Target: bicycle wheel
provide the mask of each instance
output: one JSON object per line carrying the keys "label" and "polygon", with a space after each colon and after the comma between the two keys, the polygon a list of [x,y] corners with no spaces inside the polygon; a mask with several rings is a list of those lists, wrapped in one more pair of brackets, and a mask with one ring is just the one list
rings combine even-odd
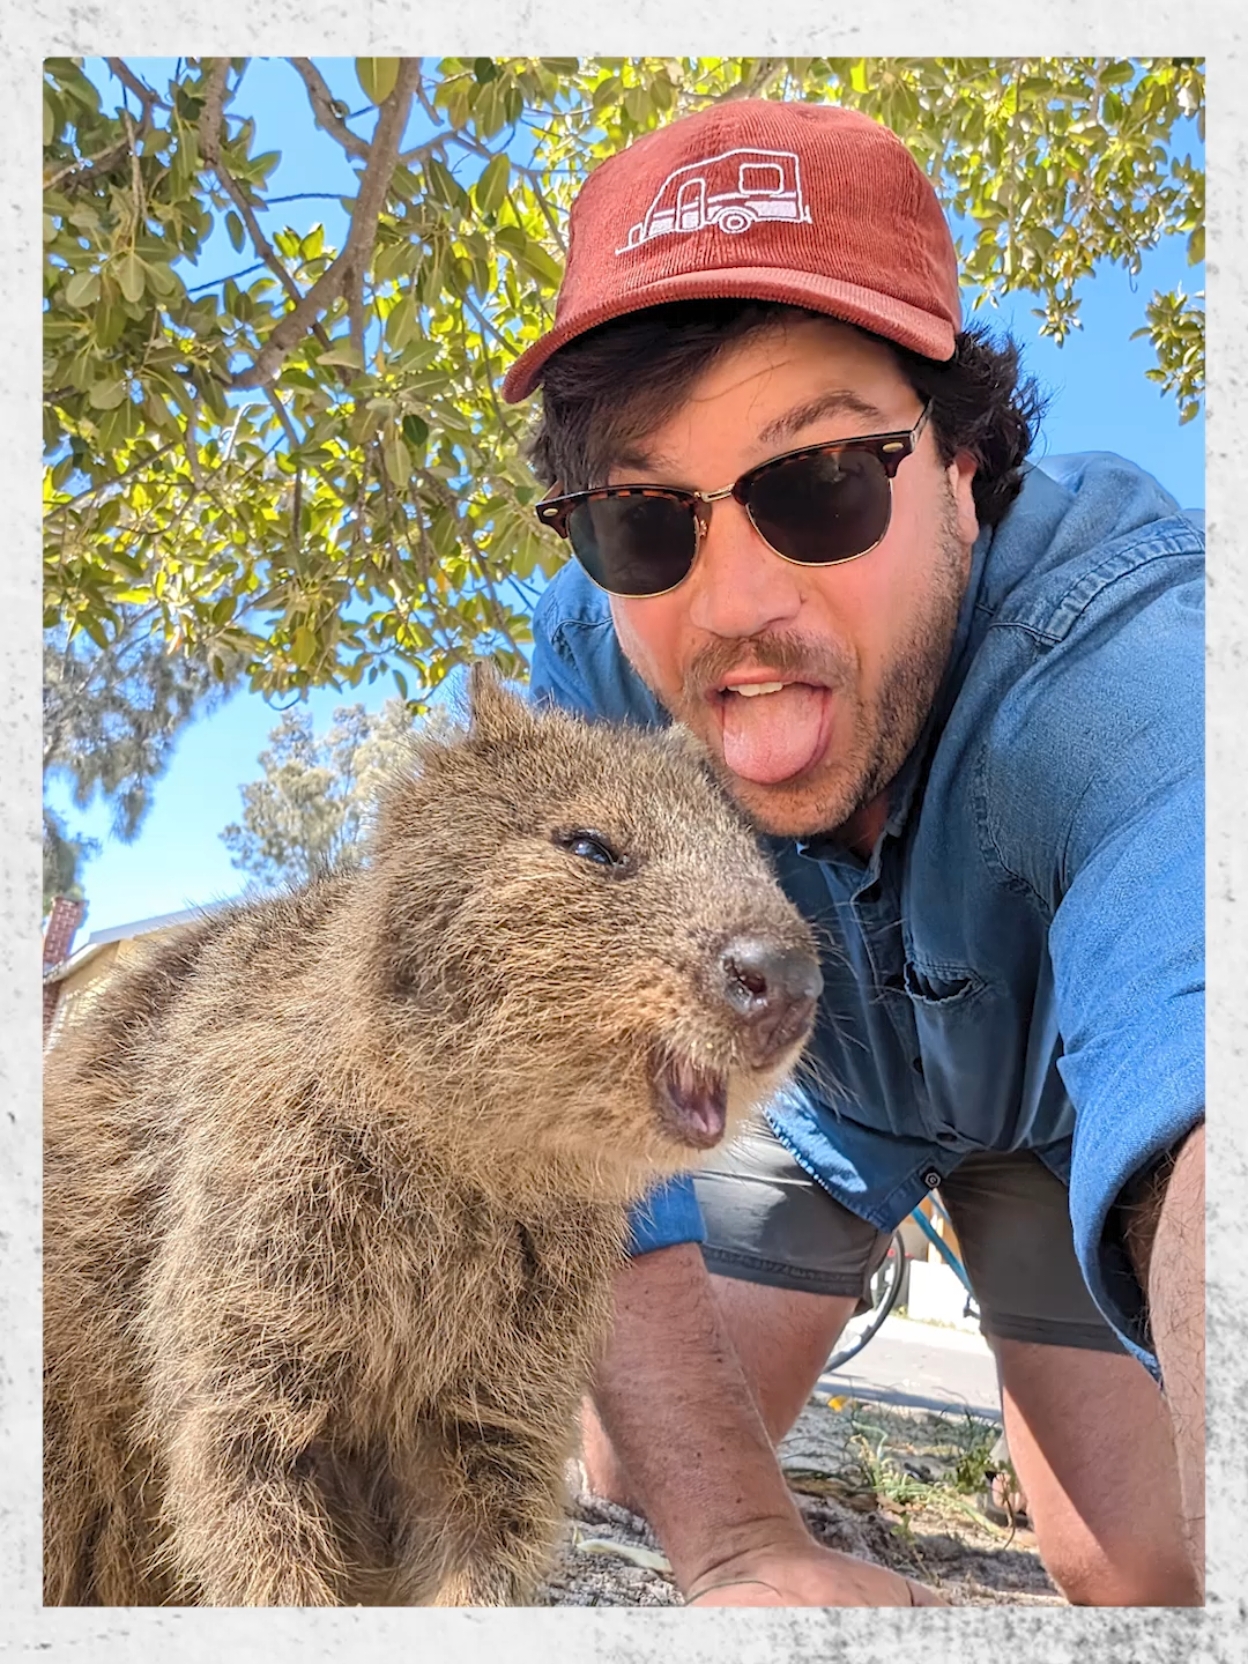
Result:
{"label": "bicycle wheel", "polygon": [[825,1367],[827,1372],[836,1371],[862,1351],[877,1332],[894,1307],[899,1295],[905,1268],[905,1249],[901,1233],[896,1232],[890,1243],[886,1256],[872,1277],[869,1290],[870,1309],[861,1315],[850,1319],[840,1337],[840,1343]]}

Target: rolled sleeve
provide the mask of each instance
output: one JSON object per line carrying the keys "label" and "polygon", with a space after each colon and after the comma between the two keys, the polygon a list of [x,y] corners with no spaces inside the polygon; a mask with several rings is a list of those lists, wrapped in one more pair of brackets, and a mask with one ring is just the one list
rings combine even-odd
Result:
{"label": "rolled sleeve", "polygon": [[703,1242],[706,1238],[705,1224],[690,1178],[680,1177],[657,1188],[631,1211],[629,1254],[634,1257],[683,1242]]}
{"label": "rolled sleeve", "polygon": [[[1160,566],[1115,602],[1094,608],[1071,639],[1067,669],[1049,684],[1050,726],[1063,728],[1061,768],[1047,768],[1047,803],[1036,780],[1033,811],[1041,820],[1061,814],[1060,860],[1049,876],[1054,906],[1049,935],[1061,1053],[1056,1064],[1075,1111],[1070,1176],[1070,1206],[1076,1253],[1094,1300],[1133,1352],[1155,1371],[1145,1296],[1125,1248],[1119,1203],[1128,1184],[1182,1144],[1204,1115],[1204,869],[1202,584],[1187,564],[1162,585]],[[1042,886],[1045,876],[1033,870],[1029,881]]]}
{"label": "rolled sleeve", "polygon": [[1107,1317],[1140,1354],[1152,1352],[1145,1299],[1127,1254],[1115,1207],[1128,1183],[1178,1146],[1204,1117],[1203,803],[1200,780],[1187,767],[1166,766],[1165,749],[1142,732],[1131,751],[1133,804],[1128,812],[1108,789],[1096,812],[1083,818],[1105,822],[1118,807],[1121,819],[1076,835],[1088,845],[1080,855],[1078,871],[1055,916],[1050,936],[1063,1047],[1058,1067],[1076,1109],[1069,1194],[1076,1252],[1094,1298]]}

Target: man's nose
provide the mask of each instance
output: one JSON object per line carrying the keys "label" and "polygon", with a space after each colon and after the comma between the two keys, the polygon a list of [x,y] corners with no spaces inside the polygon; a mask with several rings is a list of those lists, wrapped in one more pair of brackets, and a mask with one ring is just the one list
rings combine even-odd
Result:
{"label": "man's nose", "polygon": [[696,629],[727,638],[746,638],[793,623],[801,605],[797,570],[772,551],[753,525],[744,507],[729,496],[711,505],[710,524],[702,540],[690,578],[689,619]]}

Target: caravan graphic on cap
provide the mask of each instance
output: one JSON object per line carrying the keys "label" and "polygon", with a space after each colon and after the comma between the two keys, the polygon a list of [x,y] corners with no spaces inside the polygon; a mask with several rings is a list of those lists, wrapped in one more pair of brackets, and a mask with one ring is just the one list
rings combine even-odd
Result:
{"label": "caravan graphic on cap", "polygon": [[742,234],[761,221],[811,222],[811,214],[803,199],[797,154],[791,152],[739,147],[679,168],[667,176],[642,220],[630,228],[626,244],[614,252],[620,256],[656,237],[713,228],[734,235]]}

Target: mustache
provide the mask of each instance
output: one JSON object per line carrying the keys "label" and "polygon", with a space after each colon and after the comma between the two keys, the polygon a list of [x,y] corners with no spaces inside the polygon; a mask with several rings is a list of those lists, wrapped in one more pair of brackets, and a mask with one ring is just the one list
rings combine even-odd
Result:
{"label": "mustache", "polygon": [[743,640],[722,639],[710,642],[693,656],[682,680],[682,698],[692,703],[703,699],[735,671],[762,668],[773,670],[781,680],[809,682],[835,690],[852,685],[853,667],[851,656],[829,645],[826,640],[816,642],[792,633],[766,632]]}

